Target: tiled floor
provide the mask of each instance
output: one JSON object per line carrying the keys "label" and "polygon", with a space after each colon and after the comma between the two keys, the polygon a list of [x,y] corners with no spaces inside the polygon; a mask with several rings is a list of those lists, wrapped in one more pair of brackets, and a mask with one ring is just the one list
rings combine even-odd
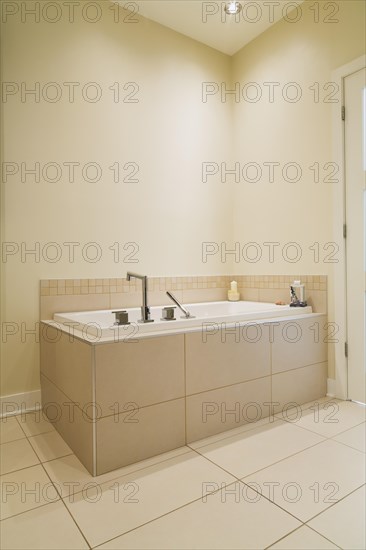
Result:
{"label": "tiled floor", "polygon": [[37,413],[3,419],[0,423],[1,433],[1,549],[31,549],[226,549],[362,549],[366,548],[365,529],[365,406],[325,398],[315,403],[219,435],[95,478],[91,477],[51,425]]}

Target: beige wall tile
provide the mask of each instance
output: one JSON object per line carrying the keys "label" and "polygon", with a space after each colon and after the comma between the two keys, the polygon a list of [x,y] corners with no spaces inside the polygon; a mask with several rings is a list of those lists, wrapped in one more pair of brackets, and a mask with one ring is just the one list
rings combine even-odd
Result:
{"label": "beige wall tile", "polygon": [[73,405],[67,397],[46,377],[41,374],[42,404],[44,413],[52,423],[62,437],[89,472],[93,475],[93,424],[87,416],[78,407]]}
{"label": "beige wall tile", "polygon": [[66,395],[73,401],[80,403],[82,407],[87,403],[92,402],[92,360],[93,348],[91,345],[81,341],[53,327],[41,323],[41,372],[61,390]]}
{"label": "beige wall tile", "polygon": [[[148,297],[148,301],[150,306],[169,305],[174,305],[171,299],[166,295],[166,291],[164,290],[162,291],[153,291],[149,292]],[[177,301],[183,302],[183,290],[172,290],[173,295],[179,300]],[[139,305],[141,305],[141,294],[140,297],[140,301]]]}
{"label": "beige wall tile", "polygon": [[[84,311],[109,309],[109,295],[86,295],[73,295],[51,296],[41,296],[40,305],[40,320],[52,320],[54,313],[58,313],[72,311]],[[66,293],[69,287],[66,287]]]}
{"label": "beige wall tile", "polygon": [[185,423],[184,398],[171,401],[140,409],[136,411],[121,414],[117,417],[112,416],[100,419],[97,424],[97,476],[115,469],[176,448],[185,445]]}
{"label": "beige wall tile", "polygon": [[140,407],[178,398],[184,397],[184,335],[176,335],[159,338],[149,338],[126,343],[122,342],[95,346],[96,362],[96,400],[104,416],[125,410],[128,403],[134,403]]}
{"label": "beige wall tile", "polygon": [[272,358],[272,373],[276,373],[322,362],[327,361],[327,345],[325,341],[327,337],[327,332],[324,328],[326,321],[326,316],[319,316],[317,317],[305,318],[294,321],[284,321],[274,326],[273,331]]}
{"label": "beige wall tile", "polygon": [[138,307],[142,306],[142,296],[141,292],[133,291],[135,292],[120,292],[114,293],[110,295],[110,300],[108,309],[122,309]]}
{"label": "beige wall tile", "polygon": [[264,378],[230,386],[186,397],[186,431],[187,443],[192,442],[228,430],[269,415],[269,407],[263,404],[270,401],[271,393],[271,379],[269,376]]}
{"label": "beige wall tile", "polygon": [[259,294],[259,289],[255,288],[250,288],[243,287],[239,288],[240,295],[240,299],[246,301],[256,301],[254,302],[260,301]]}
{"label": "beige wall tile", "polygon": [[203,302],[218,301],[227,300],[227,290],[221,288],[211,289],[197,288],[199,289],[193,289],[183,290],[183,303],[198,303]]}
{"label": "beige wall tile", "polygon": [[273,375],[272,380],[272,401],[279,404],[274,406],[274,413],[283,412],[285,420],[286,418],[286,406],[295,403],[299,405],[325,396],[327,389],[327,362],[312,365]]}
{"label": "beige wall tile", "polygon": [[[188,395],[248,380],[270,375],[270,353],[269,328],[262,326],[242,327],[238,325],[234,329],[225,330],[224,324],[214,324],[201,332],[186,335],[186,390]],[[258,337],[258,341],[250,343],[249,339],[256,340]]]}
{"label": "beige wall tile", "polygon": [[290,292],[288,288],[283,289],[275,288],[261,288],[259,291],[259,301],[262,302],[275,303],[278,301],[282,301],[289,305],[290,301]]}

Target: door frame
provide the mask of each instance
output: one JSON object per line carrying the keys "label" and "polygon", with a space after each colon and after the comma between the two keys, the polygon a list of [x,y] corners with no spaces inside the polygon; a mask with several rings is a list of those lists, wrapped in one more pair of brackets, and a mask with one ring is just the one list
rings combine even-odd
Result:
{"label": "door frame", "polygon": [[332,141],[334,161],[339,165],[340,184],[335,189],[333,195],[333,204],[334,224],[333,228],[334,242],[339,243],[340,247],[339,253],[340,257],[339,263],[334,265],[333,278],[333,287],[329,289],[331,294],[334,307],[334,321],[339,326],[338,341],[334,345],[335,387],[333,392],[339,399],[348,399],[348,376],[347,359],[345,355],[345,343],[347,339],[347,322],[346,277],[346,240],[343,235],[343,226],[346,220],[346,210],[345,197],[346,193],[345,178],[345,125],[341,115],[341,109],[344,104],[344,78],[366,67],[366,55],[362,55],[332,72],[332,81],[339,86],[342,102],[333,104],[332,115]]}

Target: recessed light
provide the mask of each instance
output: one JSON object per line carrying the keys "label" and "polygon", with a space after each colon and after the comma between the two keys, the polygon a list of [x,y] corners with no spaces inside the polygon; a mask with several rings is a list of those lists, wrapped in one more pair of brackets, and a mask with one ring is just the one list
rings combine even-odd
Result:
{"label": "recessed light", "polygon": [[239,13],[242,9],[242,5],[239,2],[235,1],[231,1],[226,4],[224,9],[227,14],[231,15],[235,15]]}

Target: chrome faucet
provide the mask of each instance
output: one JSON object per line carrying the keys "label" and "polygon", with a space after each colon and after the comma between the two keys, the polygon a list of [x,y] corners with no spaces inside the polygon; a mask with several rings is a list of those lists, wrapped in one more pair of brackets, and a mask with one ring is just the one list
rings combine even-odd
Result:
{"label": "chrome faucet", "polygon": [[177,299],[171,292],[167,291],[166,293],[171,300],[175,303],[184,314],[185,315],[180,318],[194,318],[194,317]]}
{"label": "chrome faucet", "polygon": [[141,312],[142,318],[137,322],[141,323],[145,323],[154,322],[154,320],[150,318],[150,308],[147,304],[147,276],[141,275],[131,272],[127,272],[126,280],[129,281],[133,278],[140,279],[142,282],[142,303]]}

